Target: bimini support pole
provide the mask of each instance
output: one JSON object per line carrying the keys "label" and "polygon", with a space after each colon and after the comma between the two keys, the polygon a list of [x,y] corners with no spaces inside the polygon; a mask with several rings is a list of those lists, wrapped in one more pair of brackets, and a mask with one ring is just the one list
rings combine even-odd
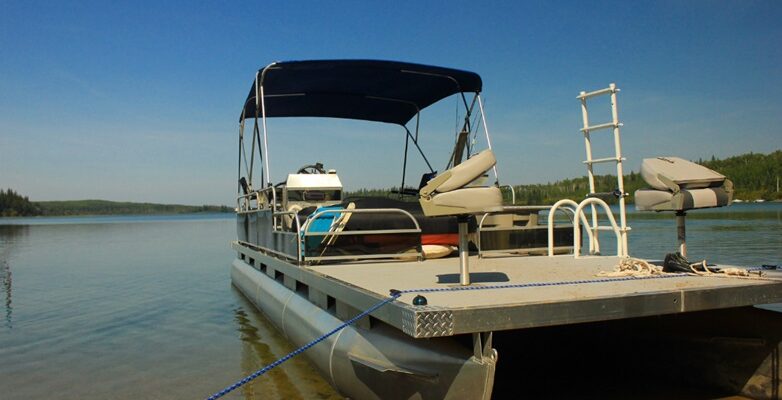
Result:
{"label": "bimini support pole", "polygon": [[260,87],[262,118],[263,135],[264,161],[264,174],[266,178],[267,184],[268,187],[272,186],[269,164],[268,141],[266,119],[266,115],[264,95],[264,90],[263,86]]}
{"label": "bimini support pole", "polygon": [[[487,142],[488,149],[492,149],[492,146],[486,121],[484,109],[480,95],[476,93],[477,98],[482,121]],[[492,168],[495,175],[495,183],[499,184],[499,178],[497,170],[496,163]]]}
{"label": "bimini support pole", "polygon": [[256,73],[255,85],[256,115],[256,125],[259,116],[261,118],[263,134],[262,143],[259,143],[259,147],[262,147],[263,156],[262,156],[264,164],[263,167],[262,181],[265,181],[267,187],[272,187],[269,165],[268,140],[266,118],[265,99],[263,82],[267,71],[271,68],[276,65],[276,62],[268,65],[264,68]]}
{"label": "bimini support pole", "polygon": [[[239,182],[242,176],[242,161],[244,161],[244,168],[247,175],[247,179],[251,179],[250,170],[247,166],[247,152],[244,148],[244,113],[241,118],[239,122],[239,156],[238,160],[239,164],[237,167],[237,177],[236,175],[238,189],[237,190],[237,194],[241,189],[241,185]],[[249,183],[249,185],[252,186],[252,182]],[[245,109],[242,109],[243,114]]]}

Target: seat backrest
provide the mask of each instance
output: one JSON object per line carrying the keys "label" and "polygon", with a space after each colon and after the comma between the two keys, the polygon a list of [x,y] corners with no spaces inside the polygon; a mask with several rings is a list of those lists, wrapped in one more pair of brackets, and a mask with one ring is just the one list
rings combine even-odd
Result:
{"label": "seat backrest", "polygon": [[659,157],[643,159],[640,172],[644,180],[654,189],[678,192],[679,189],[694,189],[723,186],[726,179],[726,177],[712,170],[698,164],[676,157]]}
{"label": "seat backrest", "polygon": [[486,149],[453,168],[444,172],[433,180],[422,189],[422,192],[431,193],[435,191],[441,193],[452,191],[463,187],[477,179],[490,169],[496,164],[496,159],[491,149]]}

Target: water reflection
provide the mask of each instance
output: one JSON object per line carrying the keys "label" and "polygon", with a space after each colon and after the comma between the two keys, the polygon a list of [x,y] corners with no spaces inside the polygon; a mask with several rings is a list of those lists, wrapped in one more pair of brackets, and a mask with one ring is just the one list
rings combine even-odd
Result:
{"label": "water reflection", "polygon": [[[271,350],[269,345],[263,341],[257,327],[253,325],[244,308],[238,308],[234,310],[235,317],[233,318],[238,325],[238,330],[241,334],[241,338],[243,345],[241,361],[242,372],[246,376],[251,374],[263,366],[267,365],[275,360],[275,355]],[[270,378],[267,385],[257,384],[259,390],[263,386],[269,386],[260,391],[259,396],[265,393],[267,395],[271,392],[282,396],[287,388],[295,388],[288,376],[281,370],[273,370],[269,372]],[[256,384],[242,386],[243,394],[246,399],[252,399],[256,398]],[[290,394],[284,397],[290,398]]]}
{"label": "water reflection", "polygon": [[[247,399],[276,398],[295,399],[342,399],[321,376],[310,362],[304,357],[297,357],[268,372],[265,376],[252,381],[241,388],[243,397]],[[241,293],[233,289],[240,306],[233,310],[236,328],[240,335],[242,346],[240,365],[242,372],[246,376],[271,363],[295,349],[279,332]]]}
{"label": "water reflection", "polygon": [[12,275],[10,266],[6,259],[2,259],[0,262],[0,278],[2,278],[2,285],[5,296],[5,324],[8,329],[12,329]]}
{"label": "water reflection", "polygon": [[4,323],[7,329],[12,329],[13,325],[12,284],[11,255],[18,241],[20,236],[27,236],[29,227],[28,226],[0,225],[0,283],[2,287],[4,310]]}

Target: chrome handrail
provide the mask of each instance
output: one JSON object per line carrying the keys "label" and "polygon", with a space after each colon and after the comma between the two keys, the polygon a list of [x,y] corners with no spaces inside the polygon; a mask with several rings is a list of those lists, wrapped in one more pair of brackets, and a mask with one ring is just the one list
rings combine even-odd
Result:
{"label": "chrome handrail", "polygon": [[[548,215],[548,256],[554,256],[554,232],[553,234],[555,214],[558,209],[562,208],[564,213],[565,209],[573,213],[573,227],[577,226],[576,221],[580,218],[587,227],[589,226],[586,217],[583,212],[577,214],[577,209],[579,204],[572,200],[568,199],[562,199],[552,205]],[[595,239],[591,230],[586,229],[589,240],[589,245],[590,253],[594,248]],[[574,229],[574,245],[576,240],[576,236],[578,236],[578,241],[580,244],[580,234],[579,230]],[[576,208],[562,207],[566,205]]]}
{"label": "chrome handrail", "polygon": [[[321,210],[308,217],[307,221],[304,226],[304,236],[320,236],[325,234],[329,234],[329,232],[310,234],[309,227],[310,229],[310,221],[313,221],[323,215],[328,214],[357,213],[399,213],[407,216],[413,223],[415,227],[415,230],[406,229],[415,232],[420,232],[421,230],[419,225],[414,216],[407,211],[395,208],[378,208],[376,209],[355,209],[349,210],[345,209],[333,210]],[[377,232],[391,233],[401,231],[392,229],[390,230],[386,230],[372,231]],[[369,231],[360,231],[363,232],[371,232]]]}
{"label": "chrome handrail", "polygon": [[[378,208],[374,209],[354,209],[350,210],[346,209],[324,210],[319,211],[308,217],[301,231],[301,242],[307,237],[320,236],[370,235],[385,234],[421,233],[420,227],[414,216],[405,210],[394,208]],[[345,231],[335,232],[331,230],[324,232],[310,232],[311,222],[326,214],[342,214],[344,213],[398,213],[407,216],[413,223],[415,229],[399,229],[356,231]],[[421,248],[419,243],[416,253],[404,253],[357,255],[333,256],[301,257],[305,261],[337,260],[344,259],[365,259],[388,258],[408,258],[412,256],[420,258],[422,254]]]}
{"label": "chrome handrail", "polygon": [[[523,206],[503,206],[503,210],[483,214],[483,215],[478,223],[477,232],[477,241],[476,245],[478,249],[479,258],[483,253],[494,252],[504,252],[518,249],[497,250],[487,251],[483,250],[481,244],[481,234],[484,230],[483,225],[486,218],[491,215],[505,214],[514,213],[520,211],[537,211],[550,210],[553,206],[543,205],[527,205]],[[508,229],[500,229],[503,230],[523,230],[526,228],[518,227],[512,227]],[[549,248],[552,247],[553,241],[552,235],[549,236]],[[491,231],[490,227],[487,231]]]}
{"label": "chrome handrail", "polygon": [[273,222],[273,229],[272,227],[274,233],[296,235],[297,237],[296,244],[297,242],[297,261],[300,263],[302,260],[302,250],[301,248],[302,244],[299,238],[301,233],[301,225],[299,221],[298,215],[298,211],[283,211],[281,212],[275,212],[272,214],[272,218],[275,219],[280,216],[288,215],[292,215],[292,221],[295,221],[296,227],[295,231],[291,230],[290,232],[282,231],[278,231],[276,222]]}
{"label": "chrome handrail", "polygon": [[[627,252],[623,242],[623,229],[620,229],[607,203],[601,199],[592,197],[584,200],[580,203],[576,209],[576,213],[584,217],[583,208],[588,205],[592,205],[596,204],[601,206],[606,213],[617,240],[617,256],[627,256]],[[574,234],[574,258],[580,258],[580,235],[575,234],[580,229],[579,219],[575,219],[573,224]]]}
{"label": "chrome handrail", "polygon": [[[273,209],[276,209],[276,190],[272,187],[268,187],[263,189],[253,191],[249,193],[241,195],[237,197],[237,214],[244,214],[256,211],[261,210],[261,204],[271,204]],[[267,192],[271,192],[272,196],[271,202],[268,202]],[[261,197],[262,193],[267,201],[262,202]],[[252,201],[256,201],[255,207],[252,206]]]}

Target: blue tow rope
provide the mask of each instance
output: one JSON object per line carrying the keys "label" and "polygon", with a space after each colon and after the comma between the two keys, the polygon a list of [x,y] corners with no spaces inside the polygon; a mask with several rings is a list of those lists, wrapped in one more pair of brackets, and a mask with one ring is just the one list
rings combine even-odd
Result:
{"label": "blue tow rope", "polygon": [[249,382],[262,375],[292,358],[300,354],[339,331],[352,324],[402,295],[398,293],[382,301],[377,303],[368,309],[340,325],[329,332],[297,349],[268,365],[247,376],[241,380],[210,396],[207,400],[215,400],[225,395]]}
{"label": "blue tow rope", "polygon": [[210,396],[206,400],[216,400],[262,375],[298,355],[355,322],[399,298],[404,294],[478,290],[518,288],[544,287],[568,285],[616,282],[635,280],[646,280],[685,277],[690,275],[686,273],[676,273],[672,274],[637,277],[632,276],[600,279],[547,282],[540,282],[517,284],[476,286],[463,286],[439,288],[428,288],[399,290],[391,289],[389,297],[377,303],[361,313],[346,321],[327,333],[293,351],[220,391]]}

